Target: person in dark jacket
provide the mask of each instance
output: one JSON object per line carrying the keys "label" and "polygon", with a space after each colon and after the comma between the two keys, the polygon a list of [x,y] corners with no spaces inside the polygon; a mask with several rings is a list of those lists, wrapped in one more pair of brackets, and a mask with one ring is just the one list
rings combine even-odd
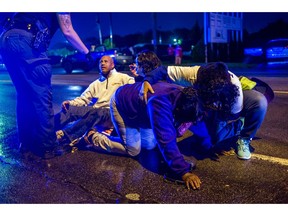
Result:
{"label": "person in dark jacket", "polygon": [[105,150],[114,153],[120,153],[131,156],[137,156],[140,152],[142,147],[149,149],[154,148],[157,142],[164,159],[169,167],[172,174],[185,182],[188,188],[199,189],[201,184],[199,177],[192,172],[194,165],[186,161],[180,152],[177,145],[177,125],[187,122],[197,123],[202,117],[201,107],[198,101],[197,92],[191,87],[185,88],[174,84],[166,83],[156,83],[153,87],[156,93],[152,94],[148,93],[147,106],[144,101],[139,98],[139,93],[142,83],[138,82],[134,84],[129,84],[119,87],[116,91],[110,102],[111,117],[116,130],[119,136],[118,141],[114,138],[108,137],[92,129],[87,132],[86,138],[87,142],[95,148]]}
{"label": "person in dark jacket", "polygon": [[26,153],[31,153],[44,159],[48,159],[63,154],[63,149],[57,147],[56,137],[54,127],[54,113],[52,101],[52,92],[51,83],[52,69],[51,64],[46,52],[49,46],[51,38],[59,26],[63,34],[70,43],[81,53],[86,56],[88,63],[92,61],[89,51],[73,28],[70,13],[15,13],[13,16],[8,18],[3,27],[3,31],[0,38],[0,48],[2,58],[17,92],[17,122],[20,147],[21,152]]}

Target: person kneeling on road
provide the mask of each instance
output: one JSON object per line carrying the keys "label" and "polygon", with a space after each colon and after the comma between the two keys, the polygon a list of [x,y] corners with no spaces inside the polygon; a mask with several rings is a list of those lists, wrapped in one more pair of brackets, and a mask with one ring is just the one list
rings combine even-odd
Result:
{"label": "person kneeling on road", "polygon": [[169,175],[176,179],[176,178],[185,183],[188,189],[199,189],[201,184],[200,178],[191,171],[196,167],[193,163],[186,161],[177,146],[177,125],[186,122],[193,122],[194,124],[202,118],[202,113],[198,101],[197,92],[191,87],[185,88],[174,84],[166,83],[157,83],[152,87],[156,90],[154,94],[148,93],[148,99],[147,106],[139,97],[139,93],[142,83],[139,82],[131,85],[125,85],[117,89],[110,103],[111,116],[115,129],[119,136],[117,138],[109,136],[108,137],[92,129],[87,132],[85,138],[88,144],[97,150],[104,150],[113,153],[118,153],[135,157],[140,153],[141,147],[151,149],[155,147],[157,143],[160,150],[170,170]]}

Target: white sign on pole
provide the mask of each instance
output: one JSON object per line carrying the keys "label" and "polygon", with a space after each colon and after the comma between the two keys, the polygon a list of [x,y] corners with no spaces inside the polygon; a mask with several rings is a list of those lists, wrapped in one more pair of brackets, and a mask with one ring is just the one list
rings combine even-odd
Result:
{"label": "white sign on pole", "polygon": [[[210,29],[208,38],[209,42],[214,43],[228,43],[228,30],[232,30],[241,31],[242,29],[242,17],[233,16],[236,14],[234,14],[230,15],[221,13],[210,13]],[[238,14],[237,12],[236,15]]]}

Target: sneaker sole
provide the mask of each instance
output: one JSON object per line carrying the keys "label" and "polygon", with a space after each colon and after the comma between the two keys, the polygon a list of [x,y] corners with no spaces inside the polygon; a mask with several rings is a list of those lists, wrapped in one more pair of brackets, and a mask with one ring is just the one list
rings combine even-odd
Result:
{"label": "sneaker sole", "polygon": [[251,158],[251,154],[250,157],[241,157],[237,155],[237,158],[243,160],[249,160]]}
{"label": "sneaker sole", "polygon": [[71,143],[70,141],[69,146],[73,147],[78,144],[81,138],[78,138],[74,139]]}

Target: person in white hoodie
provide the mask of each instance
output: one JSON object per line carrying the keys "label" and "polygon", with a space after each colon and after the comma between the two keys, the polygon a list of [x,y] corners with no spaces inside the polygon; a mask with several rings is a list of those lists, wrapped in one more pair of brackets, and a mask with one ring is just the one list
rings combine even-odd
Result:
{"label": "person in white hoodie", "polygon": [[[99,60],[100,77],[89,85],[87,89],[78,97],[77,97],[72,100],[66,100],[62,102],[62,110],[54,116],[56,132],[57,138],[59,142],[67,144],[72,144],[81,138],[86,131],[88,129],[95,126],[98,130],[111,132],[113,125],[110,118],[110,98],[119,87],[125,84],[131,84],[135,83],[135,79],[127,74],[121,73],[116,71],[113,59],[109,56],[105,55]],[[75,122],[72,124],[68,123]]]}
{"label": "person in white hoodie", "polygon": [[[257,86],[248,90],[243,90],[242,85],[238,77],[230,71],[225,63],[221,62],[214,62],[199,66],[186,67],[178,66],[159,67],[153,71],[145,75],[144,83],[139,95],[147,102],[147,91],[154,92],[151,85],[161,80],[165,80],[185,87],[193,86],[198,90],[198,94],[203,102],[209,116],[206,121],[206,125],[209,131],[214,146],[223,141],[234,137],[237,138],[235,147],[238,159],[249,160],[251,157],[250,147],[253,150],[250,144],[251,140],[255,137],[257,131],[260,127],[265,117],[267,110],[269,100],[263,92],[257,90]],[[228,90],[224,88],[225,83],[234,85],[237,88],[234,90]],[[232,97],[233,93],[237,94],[236,100]],[[271,87],[266,86],[267,89]],[[244,125],[242,121],[244,118]]]}

